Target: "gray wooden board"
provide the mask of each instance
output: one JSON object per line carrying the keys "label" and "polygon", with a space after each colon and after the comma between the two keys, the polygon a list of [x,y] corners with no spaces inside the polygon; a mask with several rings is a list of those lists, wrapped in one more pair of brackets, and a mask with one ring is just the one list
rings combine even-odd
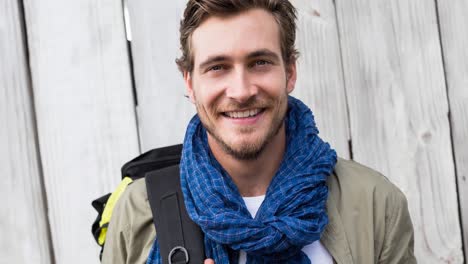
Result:
{"label": "gray wooden board", "polygon": [[59,1],[46,0],[40,1],[24,0],[29,45],[31,73],[34,92],[38,131],[53,243],[57,263],[99,263],[98,248],[91,235],[90,226],[97,216],[90,204],[92,200],[114,189],[120,179],[120,168],[123,163],[138,154],[138,142],[130,72],[123,19],[122,1],[105,0]]}
{"label": "gray wooden board", "polygon": [[298,64],[298,80],[293,95],[304,101],[312,110],[322,138],[330,142],[331,146],[336,149],[338,155],[344,158],[350,158],[348,142],[349,138],[349,129],[341,63],[340,51],[334,5],[332,0],[296,0],[292,2],[298,10],[297,37],[297,46],[300,53]]}
{"label": "gray wooden board", "polygon": [[468,49],[467,51],[468,43],[468,1],[464,0],[445,1],[437,0],[439,15],[440,34],[441,36],[445,65],[446,77],[450,106],[451,116],[452,137],[458,178],[458,191],[462,220],[462,229],[464,232],[465,260],[468,258],[468,253],[467,249],[468,241],[468,184],[467,180],[468,174]]}
{"label": "gray wooden board", "polygon": [[0,198],[2,205],[0,212],[0,263],[40,263],[47,264],[52,262],[51,249],[51,243],[48,237],[48,228],[47,217],[41,182],[41,173],[35,135],[34,115],[29,84],[28,68],[24,35],[21,22],[22,18],[17,0],[7,0],[0,3],[0,118],[0,173],[2,177],[2,184],[0,184]]}
{"label": "gray wooden board", "polygon": [[142,151],[157,147],[173,144],[182,143],[188,122],[195,112],[195,108],[185,96],[185,88],[182,76],[175,63],[175,59],[180,55],[178,33],[179,24],[186,1],[182,0],[161,2],[150,0],[133,0],[128,2],[132,35],[132,51],[138,103],[138,116]]}
{"label": "gray wooden board", "polygon": [[463,263],[454,167],[451,147],[448,114],[448,107],[436,13],[435,2],[427,0],[397,0],[393,1],[379,0],[336,0],[343,58],[344,73],[349,105],[351,130],[354,158],[382,172],[401,188],[408,198],[410,211],[415,229],[415,253],[420,263]]}

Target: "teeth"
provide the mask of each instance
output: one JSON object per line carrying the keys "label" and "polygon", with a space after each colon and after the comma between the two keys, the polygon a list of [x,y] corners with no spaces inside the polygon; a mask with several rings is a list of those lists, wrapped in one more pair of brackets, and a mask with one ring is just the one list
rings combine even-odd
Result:
{"label": "teeth", "polygon": [[232,112],[225,112],[226,115],[232,118],[244,118],[251,117],[257,115],[260,111],[260,109],[253,109],[251,110],[242,111]]}

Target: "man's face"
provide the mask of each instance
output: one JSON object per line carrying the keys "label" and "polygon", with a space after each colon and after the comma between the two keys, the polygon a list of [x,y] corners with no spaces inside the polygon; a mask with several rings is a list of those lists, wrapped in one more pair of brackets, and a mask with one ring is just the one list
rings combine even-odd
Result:
{"label": "man's face", "polygon": [[195,105],[201,121],[208,132],[208,136],[227,153],[240,160],[256,158],[282,127],[287,108],[287,96],[294,88],[296,77],[295,63],[286,66],[281,55],[280,36],[279,27],[272,15],[262,9],[253,9],[233,16],[225,17],[210,17],[205,21],[194,31],[191,41],[194,64],[193,72],[184,74],[188,94]]}

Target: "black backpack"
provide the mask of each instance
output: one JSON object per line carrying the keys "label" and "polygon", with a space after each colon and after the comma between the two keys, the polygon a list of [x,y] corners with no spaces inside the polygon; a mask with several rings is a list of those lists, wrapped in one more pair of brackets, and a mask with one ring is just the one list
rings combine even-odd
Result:
{"label": "black backpack", "polygon": [[156,228],[160,252],[164,263],[203,263],[205,258],[203,236],[201,229],[190,219],[186,210],[180,185],[179,166],[181,156],[182,144],[167,147],[154,149],[142,154],[123,165],[121,170],[122,174],[122,182],[113,193],[107,194],[93,201],[92,205],[99,214],[92,226],[92,232],[96,241],[101,247],[100,259],[102,257],[107,229],[115,204],[128,185],[134,180],[145,177],[149,201],[153,216],[153,222]]}

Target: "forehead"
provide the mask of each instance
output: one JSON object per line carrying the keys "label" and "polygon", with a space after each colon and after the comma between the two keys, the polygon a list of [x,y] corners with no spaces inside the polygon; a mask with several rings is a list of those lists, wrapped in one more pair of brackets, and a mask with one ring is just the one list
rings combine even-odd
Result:
{"label": "forehead", "polygon": [[262,49],[268,49],[280,55],[281,51],[280,44],[279,27],[274,17],[268,12],[262,9],[253,9],[234,15],[225,17],[217,16],[212,16],[207,19],[194,31],[191,41],[195,65],[206,58],[212,56],[222,55],[232,57],[241,57],[251,52]]}

